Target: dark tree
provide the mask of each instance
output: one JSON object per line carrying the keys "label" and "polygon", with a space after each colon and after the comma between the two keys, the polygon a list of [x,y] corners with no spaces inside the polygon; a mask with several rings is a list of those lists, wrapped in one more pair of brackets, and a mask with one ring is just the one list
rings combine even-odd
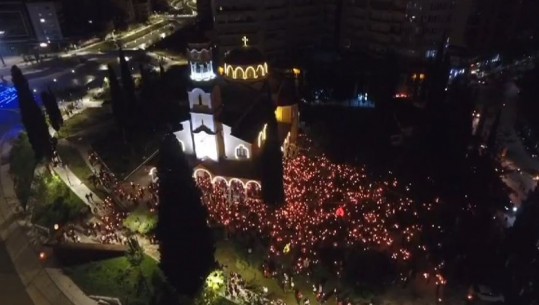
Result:
{"label": "dark tree", "polygon": [[487,148],[490,153],[493,157],[497,157],[498,151],[499,151],[499,147],[497,144],[498,130],[500,125],[501,111],[500,109],[497,114],[494,122],[491,128],[489,135],[487,139]]}
{"label": "dark tree", "polygon": [[60,110],[58,106],[57,100],[53,93],[50,89],[41,93],[41,98],[43,103],[50,122],[52,127],[58,132],[62,126],[64,122]]}
{"label": "dark tree", "polygon": [[141,65],[140,67],[141,77],[142,81],[140,91],[140,102],[139,109],[144,115],[144,120],[140,120],[143,125],[150,130],[155,130],[158,125],[163,118],[159,116],[159,108],[158,104],[162,102],[163,96],[158,88],[160,84],[159,84],[154,75]]}
{"label": "dark tree", "polygon": [[28,82],[20,70],[16,65],[11,68],[12,80],[17,91],[22,122],[27,132],[29,140],[36,157],[36,160],[40,160],[43,158],[50,159],[53,151],[50,134],[48,128],[45,117],[37,104],[29,87]]}
{"label": "dark tree", "polygon": [[279,139],[277,122],[275,116],[272,112],[267,123],[266,132],[266,140],[263,146],[259,161],[260,172],[262,188],[262,196],[267,205],[278,207],[284,203],[285,199],[283,180],[283,156]]}
{"label": "dark tree", "polygon": [[128,115],[125,117],[127,118],[126,123],[134,123],[135,119],[134,117],[137,113],[137,100],[135,92],[135,85],[134,81],[129,65],[126,60],[125,55],[121,47],[119,50],[120,72],[121,80],[124,94],[125,102],[125,110]]}
{"label": "dark tree", "polygon": [[519,86],[521,89],[519,96],[518,108],[520,113],[523,117],[527,119],[527,123],[535,130],[533,131],[539,132],[539,120],[536,119],[536,114],[539,113],[539,103],[537,103],[537,96],[539,96],[539,67],[537,64],[534,69],[527,72],[523,73],[521,80],[519,82]]}
{"label": "dark tree", "polygon": [[111,65],[109,63],[108,68],[108,77],[110,89],[111,102],[112,110],[114,117],[117,123],[121,128],[125,128],[125,107],[124,96],[121,87],[120,87],[116,73]]}
{"label": "dark tree", "polygon": [[440,42],[437,49],[435,58],[428,67],[425,95],[428,108],[437,108],[444,98],[445,89],[447,85],[449,75],[450,59],[446,46],[447,38],[444,37]]}
{"label": "dark tree", "polygon": [[207,224],[207,211],[201,202],[201,193],[192,176],[192,170],[188,164],[179,143],[173,134],[169,134],[164,139],[161,146],[158,164],[159,186],[159,194],[160,202],[158,214],[159,218],[156,235],[159,241],[161,258],[160,267],[171,285],[181,294],[191,297],[195,296],[203,286],[205,280],[215,265],[214,256],[214,245],[211,231]]}
{"label": "dark tree", "polygon": [[161,78],[164,78],[165,74],[165,69],[162,62],[161,64],[160,62],[159,67],[159,73]]}
{"label": "dark tree", "polygon": [[120,46],[119,51],[120,73],[123,88],[127,91],[134,91],[135,87],[134,81],[132,75],[129,65],[127,62],[126,56],[122,48]]}
{"label": "dark tree", "polygon": [[526,200],[519,209],[516,220],[513,227],[509,231],[506,240],[507,257],[505,270],[507,274],[505,276],[508,281],[506,293],[506,302],[509,304],[536,304],[533,302],[539,300],[539,265],[539,252],[537,249],[539,241],[539,209],[539,187],[535,191],[531,192]]}

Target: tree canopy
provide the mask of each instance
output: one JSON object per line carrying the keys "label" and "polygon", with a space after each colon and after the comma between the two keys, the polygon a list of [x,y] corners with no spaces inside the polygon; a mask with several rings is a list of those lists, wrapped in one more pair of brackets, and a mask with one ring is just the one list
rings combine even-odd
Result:
{"label": "tree canopy", "polygon": [[283,180],[283,156],[279,139],[277,122],[273,112],[267,117],[269,118],[266,129],[266,140],[263,145],[262,152],[259,158],[259,164],[262,189],[262,196],[265,203],[271,206],[277,207],[284,203],[285,199]]}
{"label": "tree canopy", "polygon": [[192,297],[196,295],[203,286],[206,278],[214,266],[214,245],[211,232],[207,222],[207,211],[201,202],[201,193],[193,178],[191,169],[183,153],[179,142],[173,134],[168,134],[163,141],[159,153],[158,169],[159,183],[159,194],[160,202],[158,214],[159,218],[156,235],[160,245],[161,260],[160,266],[169,282],[180,294]]}
{"label": "tree canopy", "polygon": [[51,125],[56,131],[59,131],[64,122],[61,112],[58,105],[57,100],[53,92],[50,89],[41,93],[41,99],[45,108],[47,114]]}
{"label": "tree canopy", "polygon": [[19,106],[21,113],[21,119],[24,127],[28,135],[29,141],[35,154],[36,160],[40,160],[43,158],[50,159],[52,156],[53,147],[52,146],[51,138],[44,115],[40,108],[37,104],[29,87],[28,82],[18,67],[14,65],[11,69],[12,80],[17,91],[19,102]]}

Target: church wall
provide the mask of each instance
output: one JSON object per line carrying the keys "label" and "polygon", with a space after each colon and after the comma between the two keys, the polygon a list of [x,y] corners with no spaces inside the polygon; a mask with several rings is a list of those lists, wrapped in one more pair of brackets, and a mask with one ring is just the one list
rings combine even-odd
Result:
{"label": "church wall", "polygon": [[191,121],[193,130],[195,130],[203,124],[207,127],[213,132],[217,132],[216,131],[214,120],[212,114],[198,113],[191,112]]}
{"label": "church wall", "polygon": [[195,154],[194,149],[192,141],[191,132],[190,121],[185,121],[181,123],[183,128],[182,130],[174,133],[180,143],[186,154]]}
{"label": "church wall", "polygon": [[243,145],[248,151],[249,158],[252,156],[252,147],[251,143],[249,143],[231,135],[231,128],[228,126],[223,124],[223,133],[224,147],[225,157],[230,160],[237,160],[236,155],[236,149],[239,145]]}
{"label": "church wall", "polygon": [[293,117],[292,110],[293,112],[292,106],[278,106],[275,111],[277,122],[282,123],[286,123],[291,124],[292,122]]}
{"label": "church wall", "polygon": [[193,137],[195,146],[195,150],[197,159],[202,159],[209,158],[217,162],[219,158],[218,151],[218,147],[217,142],[216,135],[207,134],[206,132],[202,131],[192,135]]}

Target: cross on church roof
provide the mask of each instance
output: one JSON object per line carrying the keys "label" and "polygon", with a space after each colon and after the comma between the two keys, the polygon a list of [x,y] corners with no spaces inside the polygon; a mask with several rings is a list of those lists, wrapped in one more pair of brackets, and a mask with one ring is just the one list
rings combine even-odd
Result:
{"label": "cross on church roof", "polygon": [[244,47],[246,47],[249,45],[247,44],[249,40],[245,35],[244,37],[243,35],[242,40],[244,44]]}

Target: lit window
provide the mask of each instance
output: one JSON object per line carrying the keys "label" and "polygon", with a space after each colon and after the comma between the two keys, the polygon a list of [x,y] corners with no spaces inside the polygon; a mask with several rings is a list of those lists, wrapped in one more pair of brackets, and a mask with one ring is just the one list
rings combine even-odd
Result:
{"label": "lit window", "polygon": [[428,58],[435,58],[437,53],[437,50],[429,50],[425,52],[427,53],[426,54],[425,57]]}
{"label": "lit window", "polygon": [[236,158],[239,159],[245,159],[249,158],[248,153],[248,151],[246,147],[240,144],[236,149],[235,154],[236,152]]}
{"label": "lit window", "polygon": [[40,21],[41,23],[45,23],[45,19],[43,18],[41,18]]}

